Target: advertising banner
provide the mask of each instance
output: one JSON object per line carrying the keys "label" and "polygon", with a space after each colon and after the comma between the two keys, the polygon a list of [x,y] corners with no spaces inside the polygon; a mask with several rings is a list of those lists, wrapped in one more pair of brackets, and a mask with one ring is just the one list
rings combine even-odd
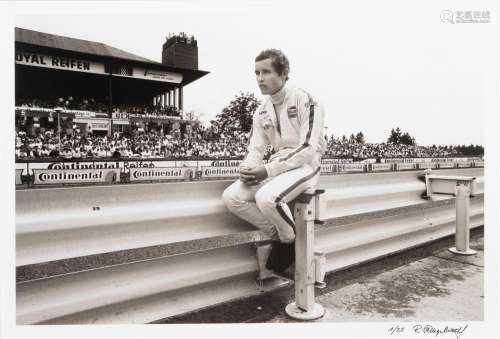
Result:
{"label": "advertising banner", "polygon": [[333,174],[335,170],[337,165],[331,164],[321,164],[321,168],[320,173],[321,175],[326,174],[324,175]]}
{"label": "advertising banner", "polygon": [[365,168],[365,164],[343,164],[338,166],[339,167],[341,171],[352,172],[364,172]]}
{"label": "advertising banner", "polygon": [[133,77],[136,78],[163,82],[176,83],[178,84],[182,82],[183,76],[182,74],[178,73],[169,72],[161,70],[156,70],[134,67],[133,70]]}
{"label": "advertising banner", "polygon": [[439,163],[439,168],[454,168],[456,163],[454,162],[439,162],[438,165]]}
{"label": "advertising banner", "polygon": [[432,169],[437,167],[437,163],[433,162],[422,162],[418,163],[418,168],[421,169]]}
{"label": "advertising banner", "polygon": [[397,163],[396,166],[396,170],[411,170],[415,169],[415,163]]}
{"label": "advertising banner", "polygon": [[120,181],[119,171],[115,169],[83,169],[73,170],[69,169],[49,170],[43,170],[33,169],[34,177],[34,185],[64,184],[98,183],[112,183]]}
{"label": "advertising banner", "polygon": [[372,171],[390,171],[392,166],[392,164],[390,163],[379,164],[381,163],[377,164],[372,164]]}
{"label": "advertising banner", "polygon": [[475,161],[474,164],[475,167],[484,167],[484,162],[482,161]]}
{"label": "advertising banner", "polygon": [[206,166],[202,166],[201,169],[201,177],[204,178],[234,178],[239,176],[239,174],[238,167],[218,167]]}
{"label": "advertising banner", "polygon": [[165,180],[182,179],[189,180],[193,178],[196,168],[184,167],[180,168],[176,167],[158,167],[156,168],[135,168],[130,170],[130,181],[157,180]]}
{"label": "advertising banner", "polygon": [[15,51],[15,60],[16,64],[19,64],[31,66],[49,68],[63,70],[83,72],[90,73],[105,74],[105,69],[104,64],[86,60],[56,56],[51,56],[43,54],[19,51]]}
{"label": "advertising banner", "polygon": [[324,158],[322,159],[321,160],[321,164],[330,164],[353,163],[353,159],[351,158]]}
{"label": "advertising banner", "polygon": [[460,162],[459,164],[458,162],[458,167],[460,168],[464,168],[471,167],[471,162]]}
{"label": "advertising banner", "polygon": [[175,167],[175,161],[157,161],[143,160],[139,158],[138,160],[94,161],[90,160],[72,161],[59,161],[61,160],[50,162],[29,162],[29,174],[28,171],[28,163],[16,163],[16,169],[24,169],[24,174],[28,174],[32,175],[34,169],[65,169],[69,170],[90,169],[120,169],[121,172],[128,173],[130,169],[135,168],[173,167]]}
{"label": "advertising banner", "polygon": [[15,172],[15,183],[16,185],[20,185],[22,184],[21,175],[23,171],[22,169],[16,169]]}

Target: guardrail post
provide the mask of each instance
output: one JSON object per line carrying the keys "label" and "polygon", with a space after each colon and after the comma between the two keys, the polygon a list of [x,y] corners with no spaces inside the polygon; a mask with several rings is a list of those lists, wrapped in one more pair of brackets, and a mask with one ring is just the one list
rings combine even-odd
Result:
{"label": "guardrail post", "polygon": [[316,283],[321,287],[324,287],[325,257],[322,253],[314,251],[314,225],[319,216],[318,213],[321,205],[319,201],[319,194],[324,191],[309,189],[298,197],[295,204],[294,212],[296,232],[295,247],[295,301],[287,305],[285,309],[286,314],[292,318],[300,320],[314,320],[323,317],[325,310],[321,305],[315,302],[314,288]]}
{"label": "guardrail post", "polygon": [[477,253],[476,251],[469,248],[470,228],[470,199],[471,189],[463,182],[458,181],[456,188],[456,198],[455,202],[456,212],[456,223],[455,246],[448,249],[455,254],[466,255],[473,255]]}
{"label": "guardrail post", "polygon": [[430,171],[425,171],[426,193],[426,198],[432,198],[433,195],[455,195],[456,220],[455,247],[448,248],[452,253],[463,255],[472,255],[477,252],[469,248],[470,226],[470,196],[475,196],[476,186],[476,178],[471,176],[454,176],[432,175]]}

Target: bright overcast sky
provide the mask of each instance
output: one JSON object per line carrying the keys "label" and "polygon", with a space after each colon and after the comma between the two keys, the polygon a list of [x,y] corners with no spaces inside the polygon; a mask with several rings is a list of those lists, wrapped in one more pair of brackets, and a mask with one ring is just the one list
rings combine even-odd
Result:
{"label": "bright overcast sky", "polygon": [[290,83],[303,88],[325,104],[328,134],[341,135],[362,131],[369,142],[385,142],[391,128],[397,126],[416,138],[418,144],[482,144],[487,86],[492,83],[491,60],[485,35],[491,24],[453,24],[441,22],[441,10],[485,10],[480,2],[471,2],[465,7],[456,2],[421,2],[353,1],[335,5],[309,1],[296,3],[238,2],[238,7],[230,3],[204,2],[137,4],[137,2],[111,3],[105,6],[94,0],[85,6],[69,5],[56,1],[54,6],[39,4],[19,7],[24,14],[15,16],[15,26],[44,32],[100,42],[161,62],[161,49],[167,33],[183,31],[198,38],[199,68],[211,73],[185,88],[185,109],[203,113],[202,120],[211,120],[240,91],[256,93],[261,98],[253,75],[254,59],[259,50],[271,47],[282,49],[289,57],[291,66]]}

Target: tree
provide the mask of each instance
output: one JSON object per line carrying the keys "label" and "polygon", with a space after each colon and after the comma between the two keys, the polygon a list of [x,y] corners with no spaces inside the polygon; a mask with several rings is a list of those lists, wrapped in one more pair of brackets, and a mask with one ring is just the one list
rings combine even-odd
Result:
{"label": "tree", "polygon": [[355,142],[356,140],[356,139],[353,133],[352,132],[349,138],[350,143],[351,142]]}
{"label": "tree", "polygon": [[229,104],[228,106],[223,109],[221,113],[216,116],[216,120],[219,126],[219,132],[224,133],[231,133],[236,130],[244,132],[249,132],[251,128],[253,115],[260,104],[260,101],[255,97],[253,93],[246,93],[240,92]]}
{"label": "tree", "polygon": [[390,143],[398,145],[402,142],[401,141],[402,133],[399,127],[395,128],[397,129],[392,128],[387,142]]}
{"label": "tree", "polygon": [[361,132],[357,133],[355,138],[357,143],[359,143],[364,144],[365,142],[364,134],[360,131]]}
{"label": "tree", "polygon": [[401,135],[400,142],[405,145],[415,145],[415,139],[410,136],[409,133],[405,132],[402,136]]}

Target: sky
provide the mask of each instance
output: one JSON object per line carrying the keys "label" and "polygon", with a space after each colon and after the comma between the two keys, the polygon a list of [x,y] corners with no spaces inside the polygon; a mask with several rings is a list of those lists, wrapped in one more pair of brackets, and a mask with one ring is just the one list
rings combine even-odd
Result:
{"label": "sky", "polygon": [[[290,83],[306,90],[325,105],[327,131],[337,136],[363,132],[368,142],[386,142],[390,129],[398,126],[415,138],[418,144],[483,144],[486,87],[492,82],[490,53],[484,35],[490,24],[453,24],[441,21],[440,15],[443,10],[463,9],[446,3],[370,2],[351,2],[332,5],[325,2],[241,2],[240,6],[189,1],[183,5],[177,2],[155,3],[138,6],[133,2],[125,2],[118,6],[102,7],[96,2],[82,10],[69,6],[42,7],[32,11],[28,8],[21,14],[15,16],[15,26],[104,43],[159,62],[162,46],[169,32],[193,34],[198,41],[199,68],[211,73],[187,86],[184,93],[184,108],[202,114],[202,120],[211,120],[241,91],[254,93],[261,98],[253,73],[255,56],[266,47],[282,49],[291,61]],[[468,6],[469,10],[485,10],[482,6]]]}

